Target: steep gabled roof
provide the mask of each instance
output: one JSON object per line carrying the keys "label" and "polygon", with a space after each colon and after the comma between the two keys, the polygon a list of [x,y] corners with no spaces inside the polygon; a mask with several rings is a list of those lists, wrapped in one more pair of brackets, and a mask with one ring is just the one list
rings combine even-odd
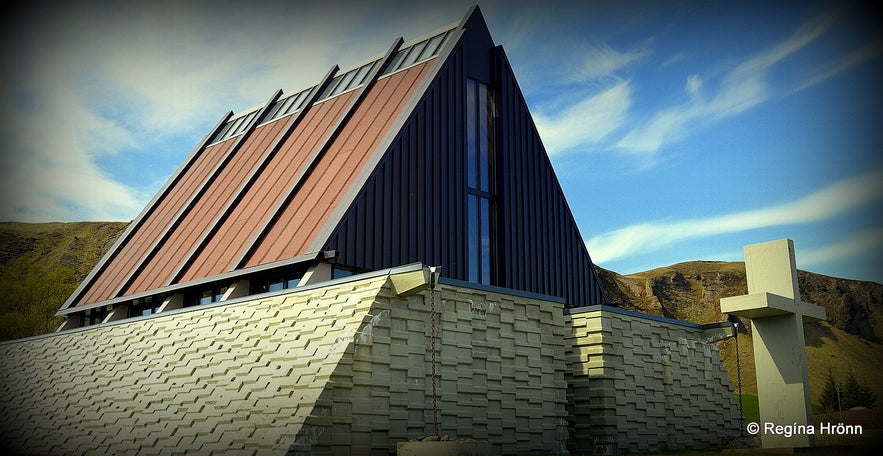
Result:
{"label": "steep gabled roof", "polygon": [[407,43],[397,38],[386,54],[343,72],[334,66],[317,85],[286,96],[279,90],[261,107],[235,116],[228,112],[197,147],[65,303],[61,310],[115,301],[154,290],[236,271],[251,266],[297,261],[319,255],[309,247],[324,243],[314,238],[375,149],[382,148],[381,140],[415,93],[422,80],[428,77],[438,55],[448,53],[462,24],[457,23]]}
{"label": "steep gabled roof", "polygon": [[325,260],[325,251],[335,251],[335,263],[355,269],[380,269],[417,261],[444,266],[444,276],[467,281],[467,190],[463,176],[466,80],[498,85],[500,125],[494,129],[500,149],[494,166],[499,194],[482,195],[494,209],[495,262],[501,265],[491,281],[484,283],[567,298],[570,306],[605,302],[597,276],[502,49],[494,45],[478,8],[473,6],[461,21],[406,43],[399,37],[384,54],[342,72],[334,65],[317,85],[286,95],[279,90],[261,106],[237,115],[225,114],[61,308],[60,315],[236,278],[288,265]]}

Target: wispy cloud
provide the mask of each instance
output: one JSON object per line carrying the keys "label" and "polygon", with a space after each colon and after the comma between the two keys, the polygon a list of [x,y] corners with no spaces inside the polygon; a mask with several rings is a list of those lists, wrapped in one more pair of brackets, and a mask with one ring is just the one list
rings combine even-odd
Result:
{"label": "wispy cloud", "polygon": [[702,80],[699,75],[693,75],[688,76],[685,86],[685,90],[691,98],[698,96],[700,92],[702,85]]}
{"label": "wispy cloud", "polygon": [[602,263],[657,250],[682,242],[723,234],[773,226],[807,223],[826,220],[867,203],[883,198],[883,169],[871,172],[841,181],[814,193],[792,202],[776,206],[700,219],[640,223],[592,237],[586,244],[595,262]]}
{"label": "wispy cloud", "polygon": [[769,86],[767,76],[770,69],[810,44],[830,28],[834,20],[834,14],[827,13],[813,18],[784,40],[747,59],[724,74],[717,86],[709,89],[706,95],[702,91],[708,84],[696,84],[701,80],[697,74],[689,76],[684,90],[688,96],[687,102],[663,109],[655,114],[646,122],[632,129],[617,142],[616,147],[626,152],[637,153],[650,157],[665,145],[683,139],[693,127],[737,115],[770,99],[777,89]]}
{"label": "wispy cloud", "polygon": [[631,104],[631,87],[627,81],[623,81],[601,92],[577,102],[553,114],[539,113],[534,115],[535,122],[548,152],[554,154],[579,147],[597,143],[618,129],[624,122]]}
{"label": "wispy cloud", "polygon": [[[4,119],[0,161],[0,219],[21,221],[128,220],[135,216],[158,186],[168,176],[211,125],[227,110],[238,111],[263,102],[276,88],[299,89],[321,77],[334,61],[346,65],[381,51],[403,30],[395,30],[386,38],[373,29],[369,39],[352,41],[352,35],[338,33],[341,28],[356,33],[366,19],[355,11],[336,12],[331,8],[313,11],[311,6],[279,2],[266,9],[229,2],[201,3],[125,3],[111,7],[98,3],[57,5],[51,13],[23,7],[5,32],[16,37],[5,41],[1,52],[16,62],[16,71],[2,75],[0,115]],[[310,37],[310,46],[303,46],[304,37]]]}
{"label": "wispy cloud", "polygon": [[[533,108],[535,122],[549,154],[553,155],[571,151],[593,149],[626,124],[632,104],[633,88],[630,81],[621,75],[628,67],[649,55],[650,51],[643,47],[619,52],[605,43],[583,43],[570,45],[574,48],[569,50],[566,71],[550,74],[546,71],[539,72],[551,78],[544,81],[541,91],[552,94],[545,97],[544,102]],[[540,64],[558,53],[548,53],[538,59]]]}
{"label": "wispy cloud", "polygon": [[793,90],[796,92],[804,90],[829,79],[843,72],[851,69],[863,63],[879,56],[883,53],[883,44],[878,40],[874,40],[840,57],[817,68],[813,74],[805,82]]}
{"label": "wispy cloud", "polygon": [[576,51],[568,61],[573,62],[566,73],[570,80],[579,82],[599,80],[610,77],[614,77],[623,69],[649,55],[650,51],[646,48],[639,48],[626,51],[618,51],[612,48],[607,43],[594,45],[583,45]]}

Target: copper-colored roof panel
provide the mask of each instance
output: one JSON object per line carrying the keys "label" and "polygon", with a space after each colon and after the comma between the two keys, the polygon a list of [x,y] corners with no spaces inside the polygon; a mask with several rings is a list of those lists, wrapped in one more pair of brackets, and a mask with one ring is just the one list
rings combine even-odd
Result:
{"label": "copper-colored roof panel", "polygon": [[273,226],[248,260],[246,266],[252,266],[306,254],[305,250],[338,204],[401,110],[410,98],[412,92],[427,71],[432,60],[378,81],[341,131],[302,186],[282,212]]}
{"label": "copper-colored roof panel", "polygon": [[[300,262],[309,256],[305,249],[324,244],[320,237],[326,236],[338,215],[370,171],[364,166],[380,158],[380,145],[397,133],[390,128],[409,114],[403,111],[434,62],[435,54],[423,52],[431,59],[407,68],[414,60],[396,59],[397,52],[407,54],[411,48],[401,49],[403,40],[399,37],[381,59],[337,77],[352,84],[337,84],[333,91],[328,84],[339,70],[335,64],[308,98],[332,95],[330,98],[278,119],[280,90],[259,110],[251,110],[230,122],[231,113],[226,114],[117,243],[70,299],[70,307],[116,304],[130,299],[177,290],[188,290],[197,283],[239,277],[233,269],[294,259]],[[235,123],[237,135],[210,145],[211,138],[221,138]],[[274,120],[256,128],[251,121],[267,114]],[[356,79],[345,74],[360,74]]]}
{"label": "copper-colored roof panel", "polygon": [[[189,168],[157,203],[154,209],[109,262],[105,269],[83,293],[76,305],[83,305],[162,287],[170,280],[170,274],[193,254],[193,261],[184,269],[178,283],[226,272],[248,246],[263,222],[269,218],[290,185],[305,168],[357,92],[353,91],[312,106],[297,127],[256,177],[253,185],[245,190],[240,201],[231,207],[229,217],[212,233],[207,231],[290,119],[285,117],[257,128],[209,184],[206,190],[170,231],[170,226],[236,142],[237,137],[208,146],[195,157]],[[360,171],[428,68],[430,61],[379,80],[370,90],[310,173],[305,176],[303,183],[248,260],[248,266],[275,261],[302,255]],[[193,253],[193,247],[202,236],[207,236],[204,248]],[[145,259],[154,248],[152,257]]]}
{"label": "copper-colored roof panel", "polygon": [[[281,146],[279,150],[231,212],[230,217],[219,228],[182,276],[180,281],[185,281],[225,272],[252,238],[254,234],[276,205],[278,200],[299,172],[306,166],[306,162],[341,115],[343,110],[352,98],[351,92],[318,104],[310,108],[296,129]],[[289,118],[284,118],[280,121],[285,122]]]}
{"label": "copper-colored roof panel", "polygon": [[257,128],[244,142],[220,171],[203,194],[195,201],[192,207],[169,234],[155,254],[140,270],[130,286],[125,290],[125,294],[130,294],[164,286],[177,265],[183,261],[192,247],[208,228],[248,174],[256,165],[262,155],[272,141],[279,133],[284,123],[278,120]]}
{"label": "copper-colored roof panel", "polygon": [[224,142],[212,145],[203,150],[194,160],[190,167],[169,190],[164,198],[157,201],[155,209],[148,215],[140,226],[132,232],[128,240],[110,260],[105,269],[83,293],[75,306],[97,302],[113,298],[115,293],[131,270],[142,259],[145,254],[215,166],[233,143],[232,139]]}

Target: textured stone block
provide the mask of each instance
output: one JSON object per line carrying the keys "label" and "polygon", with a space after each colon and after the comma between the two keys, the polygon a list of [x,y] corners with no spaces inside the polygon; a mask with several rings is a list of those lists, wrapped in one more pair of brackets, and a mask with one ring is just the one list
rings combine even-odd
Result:
{"label": "textured stone block", "polygon": [[[722,439],[738,437],[740,424],[734,414],[721,413],[722,409],[737,410],[737,403],[715,349],[705,347],[701,329],[606,311],[571,314],[571,333],[566,338],[573,346],[568,348],[565,359],[568,365],[566,378],[572,389],[569,422],[571,433],[570,449],[577,451],[640,452],[700,448],[719,444]],[[711,442],[706,436],[710,434],[723,436]],[[583,436],[584,430],[588,428],[591,438]]]}

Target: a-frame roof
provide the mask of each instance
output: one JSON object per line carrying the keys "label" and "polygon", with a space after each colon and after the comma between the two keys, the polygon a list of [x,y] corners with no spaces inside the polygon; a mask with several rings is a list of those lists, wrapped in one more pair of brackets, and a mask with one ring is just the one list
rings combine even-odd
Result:
{"label": "a-frame roof", "polygon": [[418,88],[432,74],[433,64],[453,46],[462,23],[458,23],[406,43],[399,37],[384,55],[342,72],[335,65],[318,84],[289,95],[277,91],[261,108],[237,115],[226,114],[179,168],[61,308],[68,309],[99,303],[110,303],[191,282],[224,275],[253,266],[281,264],[319,256],[314,247],[324,242],[315,238],[328,221],[328,217],[375,150],[385,148],[381,141],[413,97],[419,96]]}
{"label": "a-frame roof", "polygon": [[[477,6],[471,8],[461,21],[407,42],[397,38],[385,53],[346,70],[333,66],[318,84],[287,95],[278,90],[264,105],[237,115],[225,114],[60,309],[61,315],[223,280],[228,280],[287,265],[320,260],[346,220],[352,219],[353,209],[377,167],[426,95],[428,89],[451,59],[468,60],[462,42],[469,28],[487,50],[482,56],[493,56],[493,44]],[[583,270],[592,266],[572,219],[567,219],[576,235],[573,250],[577,256],[584,255]],[[540,151],[557,196],[570,215],[544,151]]]}

